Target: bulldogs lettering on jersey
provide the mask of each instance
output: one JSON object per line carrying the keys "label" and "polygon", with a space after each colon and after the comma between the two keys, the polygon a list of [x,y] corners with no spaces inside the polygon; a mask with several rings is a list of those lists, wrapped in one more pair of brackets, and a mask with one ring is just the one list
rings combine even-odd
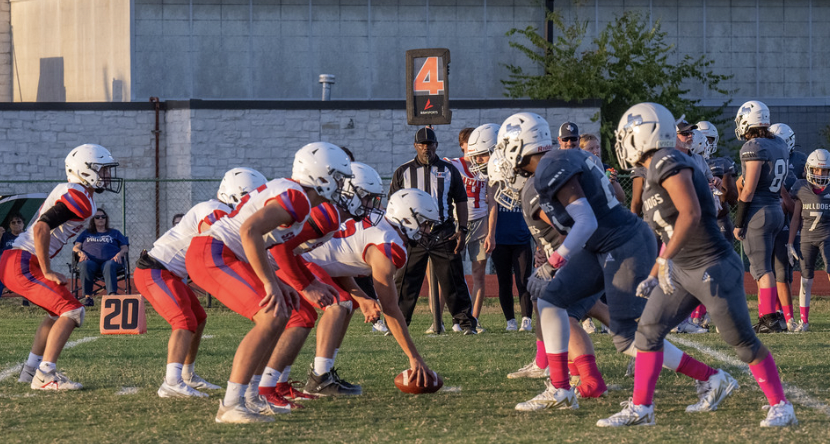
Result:
{"label": "bulldogs lettering on jersey", "polygon": [[746,163],[754,161],[763,162],[759,178],[750,207],[757,207],[779,204],[780,190],[784,183],[788,170],[789,153],[786,143],[780,138],[776,137],[774,139],[756,138],[745,142],[740,151],[742,170],[746,172]]}
{"label": "bulldogs lettering on jersey", "polygon": [[320,266],[332,277],[343,276],[360,276],[371,275],[372,271],[365,259],[367,251],[371,248],[376,248],[392,261],[397,269],[403,268],[406,263],[406,244],[393,226],[385,218],[376,226],[367,223],[350,220],[343,224],[342,228],[330,241],[316,249],[304,255],[304,258]]}
{"label": "bulldogs lettering on jersey", "polygon": [[802,205],[801,215],[803,223],[801,230],[802,241],[807,242],[823,242],[830,238],[830,187],[826,187],[822,190],[817,192],[805,179],[798,179],[792,189],[792,197],[801,201]]}
{"label": "bulldogs lettering on jersey", "polygon": [[466,190],[468,201],[467,207],[468,209],[468,221],[476,220],[488,216],[487,190],[487,181],[477,179],[478,175],[471,173],[464,158],[459,158],[449,159],[443,159],[449,162],[459,171]]}
{"label": "bulldogs lettering on jersey", "polygon": [[684,247],[672,260],[678,265],[685,267],[698,267],[723,257],[730,251],[730,246],[721,233],[716,220],[717,216],[712,202],[713,198],[707,180],[691,158],[678,150],[671,148],[659,149],[653,156],[646,177],[643,196],[644,218],[654,230],[659,232],[664,243],[668,243],[673,234],[676,221],[679,214],[668,193],[662,185],[663,181],[679,173],[684,169],[690,169],[695,193],[700,204],[701,216],[699,223],[691,228],[691,237]]}
{"label": "bulldogs lettering on jersey", "polygon": [[[550,256],[561,244],[569,229],[556,219],[551,219],[552,226],[536,216],[541,209],[539,196],[535,188],[534,180],[527,180],[521,192],[520,200],[524,219],[532,236],[538,244],[542,245],[547,256]],[[573,225],[572,220],[569,225]]]}
{"label": "bulldogs lettering on jersey", "polygon": [[187,277],[185,262],[186,253],[192,238],[200,233],[200,227],[204,222],[209,227],[222,217],[232,212],[229,206],[217,200],[211,200],[197,204],[186,213],[178,224],[170,229],[157,240],[148,254],[161,263],[172,273],[183,279]]}
{"label": "bulldogs lettering on jersey", "polygon": [[572,178],[576,178],[593,211],[598,223],[598,227],[586,244],[586,248],[593,252],[606,252],[627,241],[636,229],[637,224],[641,222],[635,215],[620,205],[615,196],[612,186],[603,169],[595,161],[596,157],[584,151],[583,150],[553,150],[544,155],[536,169],[535,180],[535,187],[539,195],[541,208],[552,220],[556,219],[566,227],[572,227],[573,223],[565,208],[556,197],[556,193]]}
{"label": "bulldogs lettering on jersey", "polygon": [[[49,253],[50,257],[54,257],[68,241],[84,228],[86,223],[97,211],[97,207],[91,194],[87,192],[86,188],[78,184],[64,183],[55,187],[38,210],[38,219],[59,202],[63,203],[73,214],[73,218],[52,230],[50,234]],[[21,234],[13,244],[13,248],[20,249],[36,254],[34,243],[32,226]]]}
{"label": "bulldogs lettering on jersey", "polygon": [[281,226],[262,236],[267,249],[277,244],[288,241],[300,233],[309,215],[311,207],[308,199],[303,189],[298,183],[288,179],[275,179],[261,186],[254,191],[244,196],[232,213],[220,219],[205,233],[223,242],[241,261],[249,262],[241,242],[240,227],[249,218],[272,201],[276,201],[292,218],[294,222],[288,226]]}

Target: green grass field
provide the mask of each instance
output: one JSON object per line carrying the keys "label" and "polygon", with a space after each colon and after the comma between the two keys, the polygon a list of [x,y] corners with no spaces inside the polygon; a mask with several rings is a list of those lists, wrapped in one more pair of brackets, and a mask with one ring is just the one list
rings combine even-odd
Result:
{"label": "green grass field", "polygon": [[[696,402],[693,381],[664,371],[655,396],[658,426],[603,430],[594,425],[597,419],[619,412],[619,403],[629,398],[634,380],[623,376],[628,358],[615,353],[608,335],[593,335],[599,366],[612,390],[605,399],[581,401],[579,411],[516,412],[513,405],[534,396],[543,389],[543,380],[508,380],[505,375],[532,360],[534,345],[532,333],[504,332],[504,319],[495,300],[488,300],[481,319],[488,332],[477,336],[447,335],[423,336],[431,320],[423,301],[412,325],[414,339],[427,363],[444,377],[446,390],[430,395],[413,396],[400,393],[393,385],[393,377],[409,365],[393,338],[374,333],[356,316],[336,364],[345,380],[363,385],[362,397],[307,401],[305,409],[277,417],[276,423],[238,426],[217,424],[213,421],[222,390],[205,399],[159,399],[155,393],[163,377],[169,326],[148,306],[148,333],[141,336],[98,336],[98,307],[87,314],[87,324],[69,339],[99,338],[64,351],[59,365],[71,378],[86,385],[84,391],[61,393],[33,392],[7,369],[24,360],[43,311],[19,306],[19,299],[0,301],[0,374],[0,421],[0,441],[5,443],[88,442],[142,443],[147,442],[452,442],[753,442],[830,442],[830,398],[827,375],[830,338],[830,301],[823,299],[813,301],[810,333],[767,335],[761,338],[773,351],[785,382],[802,394],[792,398],[801,425],[783,430],[760,429],[758,425],[765,415],[763,395],[746,372],[682,344],[688,353],[732,373],[742,386],[713,413],[691,415],[684,412],[686,405]],[[211,308],[197,370],[210,381],[224,385],[236,345],[249,327],[249,322],[224,308]],[[735,358],[714,333],[680,338]],[[313,334],[291,374],[302,381],[313,357]]]}

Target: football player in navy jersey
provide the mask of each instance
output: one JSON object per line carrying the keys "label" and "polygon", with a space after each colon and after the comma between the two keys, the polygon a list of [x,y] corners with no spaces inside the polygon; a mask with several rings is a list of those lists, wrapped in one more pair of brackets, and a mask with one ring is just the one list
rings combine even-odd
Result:
{"label": "football player in navy jersey", "polygon": [[[786,399],[772,355],[754,334],[746,308],[743,284],[743,265],[732,247],[720,233],[708,183],[700,170],[680,151],[667,147],[674,118],[664,106],[652,103],[642,103],[630,108],[623,116],[617,128],[617,154],[622,164],[640,164],[647,168],[644,195],[646,221],[660,233],[664,246],[654,264],[648,278],[637,286],[637,295],[648,299],[636,333],[635,345],[637,354],[633,399],[625,403],[622,411],[597,423],[601,427],[655,424],[653,400],[654,390],[664,359],[664,339],[672,327],[686,317],[700,303],[707,305],[723,339],[735,349],[740,359],[748,364],[752,373],[770,403],[767,418],[760,423],[762,427],[793,425],[797,423],[792,406]],[[692,371],[699,374],[701,398],[698,403],[687,407],[686,412],[714,411],[722,400],[738,387],[736,380],[725,372],[697,363]]]}

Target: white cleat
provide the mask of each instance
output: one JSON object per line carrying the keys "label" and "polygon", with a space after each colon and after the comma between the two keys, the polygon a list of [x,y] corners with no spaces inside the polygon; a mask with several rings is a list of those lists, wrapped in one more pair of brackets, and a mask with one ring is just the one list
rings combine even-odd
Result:
{"label": "white cleat", "polygon": [[648,425],[655,425],[654,406],[634,405],[632,400],[630,399],[621,403],[624,408],[621,412],[615,414],[608,418],[598,420],[596,424],[599,427],[612,427]]}
{"label": "white cleat", "polygon": [[788,332],[794,332],[798,331],[799,323],[794,319],[796,318],[791,318],[790,320],[786,322]]}
{"label": "white cleat", "polygon": [[802,322],[799,323],[797,329],[796,328],[795,332],[807,332],[809,329],[809,323],[806,323],[802,321]]}
{"label": "white cleat", "polygon": [[374,332],[385,333],[389,331],[386,325],[385,324],[383,319],[378,319],[372,326],[372,332]]}
{"label": "white cleat", "polygon": [[269,402],[263,397],[261,395],[257,395],[257,397],[253,400],[246,398],[245,401],[245,406],[247,410],[256,414],[265,415],[273,415],[285,413],[290,413],[291,409],[289,405],[283,406],[278,406]]}
{"label": "white cleat", "polygon": [[31,388],[34,390],[51,390],[55,391],[74,390],[80,390],[84,387],[79,383],[71,381],[63,374],[55,370],[48,373],[44,373],[38,368],[31,382]]}
{"label": "white cleat", "polygon": [[458,333],[458,332],[462,332],[462,329],[459,324],[453,324],[452,329],[452,331]]}
{"label": "white cleat", "polygon": [[719,404],[735,390],[740,387],[737,382],[730,374],[719,368],[708,380],[696,385],[700,399],[696,404],[691,405],[686,408],[686,413],[705,412],[709,412],[717,410]]}
{"label": "white cleat", "polygon": [[[423,333],[428,334],[436,334],[436,332],[434,324],[433,324]],[[442,322],[440,332],[444,334],[445,330],[443,323]]]}
{"label": "white cleat", "polygon": [[517,331],[518,329],[518,325],[516,320],[515,319],[511,319],[507,321],[506,329],[504,330],[509,331]]}
{"label": "white cleat", "polygon": [[23,383],[31,383],[37,370],[37,367],[32,367],[24,364],[19,377],[18,382]]}
{"label": "white cleat", "polygon": [[593,334],[597,333],[597,329],[592,319],[590,318],[586,318],[582,323],[582,327],[588,335],[589,334]]}
{"label": "white cleat", "polygon": [[541,368],[537,366],[535,360],[521,368],[517,371],[507,375],[507,379],[532,378],[534,379],[539,378],[543,378],[547,376],[546,372],[547,368],[545,369]]}
{"label": "white cleat", "polygon": [[192,373],[189,375],[184,374],[182,375],[184,383],[188,386],[195,389],[200,389],[217,390],[222,388],[217,385],[208,382],[195,373]]}
{"label": "white cleat", "polygon": [[244,424],[262,422],[270,422],[275,421],[273,417],[255,413],[248,410],[244,405],[240,404],[226,407],[223,401],[220,401],[220,406],[215,419],[216,423]]}
{"label": "white cleat", "polygon": [[198,391],[182,382],[175,385],[170,385],[165,381],[160,387],[157,392],[158,396],[162,398],[173,398],[196,397],[207,397],[210,395]]}
{"label": "white cleat", "polygon": [[519,331],[524,331],[528,332],[532,331],[532,322],[531,318],[525,317],[523,317],[519,329]]}
{"label": "white cleat", "polygon": [[516,404],[515,409],[519,411],[532,411],[555,408],[558,409],[578,409],[579,405],[576,397],[574,388],[566,389],[558,389],[554,387],[550,381],[545,381],[547,389],[531,400]]}
{"label": "white cleat", "polygon": [[798,423],[791,403],[782,400],[779,404],[771,406],[764,406],[770,409],[765,420],[761,421],[760,426],[763,427],[781,427],[793,425],[797,425]]}
{"label": "white cleat", "polygon": [[708,329],[705,329],[692,323],[687,320],[683,320],[678,326],[671,330],[672,333],[680,333],[693,334],[708,333]]}

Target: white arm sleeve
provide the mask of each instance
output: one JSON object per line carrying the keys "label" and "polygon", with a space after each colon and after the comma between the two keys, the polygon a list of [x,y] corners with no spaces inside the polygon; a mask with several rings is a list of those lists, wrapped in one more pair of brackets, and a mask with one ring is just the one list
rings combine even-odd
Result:
{"label": "white arm sleeve", "polygon": [[564,241],[557,250],[558,254],[567,260],[574,254],[581,250],[596,230],[598,226],[597,220],[591,207],[586,198],[580,198],[568,205],[565,209],[574,221],[574,223]]}

